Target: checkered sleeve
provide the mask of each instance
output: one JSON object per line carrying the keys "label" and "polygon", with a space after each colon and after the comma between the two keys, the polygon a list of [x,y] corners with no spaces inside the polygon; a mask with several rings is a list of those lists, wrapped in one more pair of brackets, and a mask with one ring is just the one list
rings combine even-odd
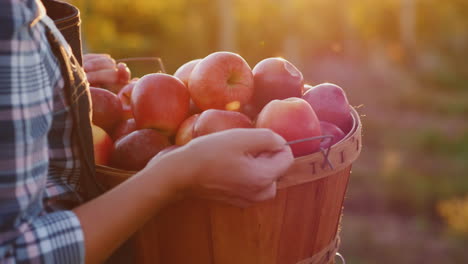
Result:
{"label": "checkered sleeve", "polygon": [[53,121],[53,90],[60,82],[50,77],[57,75],[58,61],[53,57],[45,35],[45,27],[37,21],[39,11],[35,0],[17,0],[5,1],[1,0],[0,5],[0,204],[0,263],[84,263],[84,238],[79,219],[72,211],[56,211],[48,214],[44,209],[43,200],[46,190],[49,162],[48,135]]}

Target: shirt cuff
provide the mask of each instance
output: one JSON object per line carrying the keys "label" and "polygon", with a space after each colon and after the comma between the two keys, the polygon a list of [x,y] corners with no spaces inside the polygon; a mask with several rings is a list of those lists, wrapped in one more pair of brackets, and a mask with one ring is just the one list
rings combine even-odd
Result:
{"label": "shirt cuff", "polygon": [[84,263],[84,256],[85,252],[83,232],[78,217],[71,211],[58,211],[46,214],[34,220],[30,225],[29,230],[25,230],[24,235],[17,240],[16,247],[16,257],[18,262],[47,263],[67,263],[71,264],[80,263]]}

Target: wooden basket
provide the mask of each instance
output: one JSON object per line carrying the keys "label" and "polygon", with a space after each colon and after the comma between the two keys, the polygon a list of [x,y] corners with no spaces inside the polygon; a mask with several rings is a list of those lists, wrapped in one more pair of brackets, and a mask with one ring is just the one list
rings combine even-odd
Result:
{"label": "wooden basket", "polygon": [[[332,263],[339,244],[339,224],[342,212],[342,207],[352,164],[357,158],[361,150],[361,122],[358,114],[353,108],[351,112],[354,120],[354,126],[345,138],[330,148],[329,153],[317,153],[297,158],[291,167],[278,183],[278,191],[275,199],[259,203],[249,208],[239,208],[212,201],[197,199],[186,199],[178,202],[163,210],[134,235],[133,240],[135,244],[135,263],[178,264],[316,264],[325,264]],[[133,173],[97,165],[97,178],[100,183],[108,187],[112,187],[130,177]]]}

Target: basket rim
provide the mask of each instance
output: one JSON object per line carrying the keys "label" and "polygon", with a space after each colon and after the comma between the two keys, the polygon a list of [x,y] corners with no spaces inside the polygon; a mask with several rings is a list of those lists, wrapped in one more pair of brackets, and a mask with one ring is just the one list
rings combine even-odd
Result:
{"label": "basket rim", "polygon": [[[351,129],[343,139],[331,146],[327,155],[330,154],[336,156],[338,152],[342,152],[346,150],[351,150],[351,155],[347,155],[351,158],[333,168],[323,169],[316,175],[304,177],[304,175],[294,180],[290,179],[293,177],[283,177],[279,180],[278,189],[284,188],[290,186],[315,180],[332,175],[335,172],[341,170],[345,167],[350,166],[358,157],[362,148],[361,135],[362,124],[358,113],[355,108],[351,107],[350,113],[351,113],[353,120],[353,125]],[[130,171],[97,164],[95,166],[97,174],[103,174],[114,179],[116,181],[124,181],[139,172],[137,171]],[[298,164],[302,164],[299,166],[304,166],[303,164],[310,163],[311,161],[319,163],[324,163],[326,158],[322,152],[317,152],[296,158],[292,167]]]}
{"label": "basket rim", "polygon": [[[330,147],[330,151],[334,150],[346,141],[348,141],[351,137],[356,135],[356,132],[360,131],[362,127],[362,124],[360,119],[359,114],[355,108],[351,106],[350,113],[351,115],[353,120],[353,124],[349,132],[339,141]],[[309,159],[312,156],[317,155],[321,155],[321,153],[320,152],[316,152],[311,154],[299,157],[296,157],[295,160]]]}
{"label": "basket rim", "polygon": [[352,108],[351,113],[354,121],[353,127],[343,140],[333,145],[327,150],[296,158],[293,164],[283,176],[277,181],[277,189],[281,189],[310,182],[334,175],[338,174],[344,170],[350,170],[353,163],[359,156],[362,148],[361,132],[362,128],[360,117],[356,109]]}

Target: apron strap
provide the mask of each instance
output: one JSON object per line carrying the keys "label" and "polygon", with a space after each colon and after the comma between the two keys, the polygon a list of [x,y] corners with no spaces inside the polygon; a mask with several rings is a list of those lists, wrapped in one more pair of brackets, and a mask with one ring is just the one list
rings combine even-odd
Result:
{"label": "apron strap", "polygon": [[70,109],[73,119],[73,125],[72,138],[78,142],[80,163],[80,180],[78,186],[78,192],[82,195],[85,200],[89,200],[97,196],[105,190],[97,184],[95,173],[94,154],[90,115],[91,109],[91,98],[89,90],[89,84],[86,79],[86,75],[72,52],[70,47],[51,19],[46,16],[43,20],[47,27],[47,36],[53,52],[59,61],[64,82],[64,90]]}

